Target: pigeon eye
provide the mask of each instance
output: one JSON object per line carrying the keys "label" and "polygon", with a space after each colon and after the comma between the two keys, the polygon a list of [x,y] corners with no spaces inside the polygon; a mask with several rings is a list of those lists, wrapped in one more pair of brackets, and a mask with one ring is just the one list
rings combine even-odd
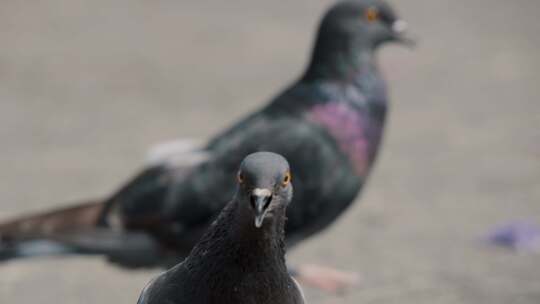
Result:
{"label": "pigeon eye", "polygon": [[282,182],[282,186],[284,187],[288,185],[289,184],[291,180],[291,176],[290,172],[287,172]]}
{"label": "pigeon eye", "polygon": [[365,15],[366,20],[370,22],[374,22],[378,20],[380,16],[378,9],[374,7],[371,7],[366,10]]}
{"label": "pigeon eye", "polygon": [[237,179],[238,183],[243,184],[245,180],[244,175],[243,176],[242,172],[239,172],[237,175]]}

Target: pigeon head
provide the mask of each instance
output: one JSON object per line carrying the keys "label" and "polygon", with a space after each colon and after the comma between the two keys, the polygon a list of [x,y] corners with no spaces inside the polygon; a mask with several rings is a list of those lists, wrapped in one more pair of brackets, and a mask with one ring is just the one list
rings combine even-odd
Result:
{"label": "pigeon head", "polygon": [[237,177],[238,183],[238,189],[237,198],[240,202],[243,209],[248,210],[253,217],[255,227],[259,228],[262,227],[264,220],[273,216],[274,212],[284,212],[292,197],[291,175],[289,165],[286,159],[278,154],[267,152],[258,152],[249,155],[244,159],[240,166]]}
{"label": "pigeon head", "polygon": [[333,35],[336,37],[343,37],[348,40],[353,44],[357,44],[366,47],[375,48],[386,42],[397,42],[409,45],[414,44],[413,40],[406,35],[407,23],[399,18],[389,4],[381,0],[353,0],[340,2],[331,7],[323,19],[320,30],[321,34]]}
{"label": "pigeon head", "polygon": [[304,80],[324,78],[347,78],[367,64],[371,63],[371,54],[380,46],[389,42],[397,42],[410,46],[414,46],[414,41],[406,35],[407,23],[398,18],[391,6],[382,0],[350,0],[339,2],[331,7],[324,16],[320,25],[313,51],[311,61],[304,76]]}

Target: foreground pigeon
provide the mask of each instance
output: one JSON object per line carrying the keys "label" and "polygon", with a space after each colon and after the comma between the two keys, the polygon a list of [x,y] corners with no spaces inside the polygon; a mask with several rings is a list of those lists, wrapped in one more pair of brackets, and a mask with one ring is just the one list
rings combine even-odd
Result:
{"label": "foreground pigeon", "polygon": [[[286,243],[291,246],[326,228],[338,218],[355,200],[366,181],[375,160],[381,139],[387,110],[387,96],[386,85],[377,68],[374,51],[387,42],[411,43],[404,35],[405,23],[399,19],[387,2],[373,0],[337,2],[323,17],[316,39],[310,63],[302,76],[267,105],[215,137],[205,146],[200,149],[184,152],[154,163],[110,197],[51,212],[23,218],[0,225],[0,259],[61,253],[105,255],[112,261],[127,267],[174,265],[188,254],[211,222],[215,219],[235,190],[234,176],[239,164],[246,155],[258,151],[273,151],[287,158],[295,175],[295,195],[293,203],[287,212]],[[298,278],[302,279],[303,272],[301,267],[295,270]]]}
{"label": "foreground pigeon", "polygon": [[259,152],[247,156],[240,166],[237,181],[237,189],[232,201],[227,204],[221,213],[184,261],[157,277],[146,286],[139,299],[138,304],[267,304],[297,304],[304,303],[302,294],[298,286],[288,273],[285,263],[284,231],[287,207],[291,201],[292,196],[291,175],[287,161],[280,155],[267,152]]}

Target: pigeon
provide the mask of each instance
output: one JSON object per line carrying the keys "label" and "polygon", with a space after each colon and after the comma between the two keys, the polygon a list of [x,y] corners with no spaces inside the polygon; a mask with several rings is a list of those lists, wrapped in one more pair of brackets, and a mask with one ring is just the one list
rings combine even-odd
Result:
{"label": "pigeon", "polygon": [[177,304],[264,304],[268,303],[293,304],[304,304],[303,295],[299,286],[289,274],[285,262],[285,235],[286,209],[291,201],[292,195],[291,175],[287,161],[280,155],[269,152],[259,152],[248,155],[242,162],[237,177],[237,188],[232,200],[227,204],[185,260],[157,277],[146,286],[140,296],[138,304],[158,304],[162,303]]}
{"label": "pigeon", "polygon": [[[153,158],[151,164],[109,197],[76,204],[66,208],[13,220],[0,225],[0,260],[54,254],[97,254],[105,256],[112,262],[125,267],[170,267],[185,258],[234,193],[236,169],[245,156],[258,151],[268,151],[281,154],[288,160],[295,175],[295,198],[287,211],[286,246],[292,247],[330,226],[353,204],[364,186],[376,159],[383,134],[388,104],[386,84],[378,69],[376,53],[380,46],[393,42],[411,46],[413,42],[406,33],[406,23],[398,17],[389,4],[378,0],[355,0],[338,2],[329,8],[321,21],[307,69],[300,77],[267,104],[216,136],[200,147],[187,144],[173,145],[178,151],[172,155],[160,152],[164,158]],[[331,274],[324,271],[307,271],[301,266],[292,269],[297,279],[324,289],[334,289],[326,283]]]}

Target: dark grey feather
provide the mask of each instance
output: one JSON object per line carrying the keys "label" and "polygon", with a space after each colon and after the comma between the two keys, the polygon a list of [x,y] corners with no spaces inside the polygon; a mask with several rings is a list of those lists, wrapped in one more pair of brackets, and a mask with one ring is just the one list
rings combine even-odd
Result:
{"label": "dark grey feather", "polygon": [[[291,186],[282,182],[290,168],[284,158],[272,153],[260,152],[248,156],[241,167],[239,174],[246,175],[245,180],[238,185],[236,194],[184,261],[158,277],[145,287],[139,299],[139,304],[155,304],[159,303],[182,304],[299,304],[303,303],[302,294],[297,284],[288,274],[285,263],[284,227],[286,218],[285,211],[291,200],[292,190]],[[257,227],[253,221],[257,210],[251,205],[250,198],[264,188],[271,199],[265,207],[268,213],[261,226]]]}

